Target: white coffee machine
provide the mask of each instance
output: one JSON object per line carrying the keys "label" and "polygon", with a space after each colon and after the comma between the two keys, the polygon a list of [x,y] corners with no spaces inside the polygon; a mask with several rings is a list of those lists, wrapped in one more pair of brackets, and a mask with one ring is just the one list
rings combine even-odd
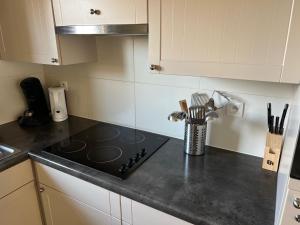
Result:
{"label": "white coffee machine", "polygon": [[52,87],[48,89],[49,91],[49,96],[51,108],[52,119],[56,122],[61,122],[67,119],[68,119],[68,115],[67,108],[66,104],[65,91],[63,87]]}

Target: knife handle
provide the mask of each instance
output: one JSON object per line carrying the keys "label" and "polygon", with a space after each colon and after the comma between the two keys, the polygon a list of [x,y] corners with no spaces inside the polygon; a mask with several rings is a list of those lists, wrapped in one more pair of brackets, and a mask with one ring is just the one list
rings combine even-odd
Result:
{"label": "knife handle", "polygon": [[279,134],[279,118],[277,115],[275,125],[275,134]]}
{"label": "knife handle", "polygon": [[267,106],[267,118],[268,124],[269,132],[271,132],[271,103],[268,103]]}
{"label": "knife handle", "polygon": [[284,131],[284,124],[287,112],[289,105],[290,104],[286,104],[284,109],[282,115],[280,123],[279,133],[282,135]]}
{"label": "knife handle", "polygon": [[274,116],[271,116],[270,123],[270,127],[269,130],[270,128],[270,133],[273,133],[274,131]]}
{"label": "knife handle", "polygon": [[182,111],[188,113],[189,112],[186,100],[181,100],[180,102],[179,100],[180,107]]}

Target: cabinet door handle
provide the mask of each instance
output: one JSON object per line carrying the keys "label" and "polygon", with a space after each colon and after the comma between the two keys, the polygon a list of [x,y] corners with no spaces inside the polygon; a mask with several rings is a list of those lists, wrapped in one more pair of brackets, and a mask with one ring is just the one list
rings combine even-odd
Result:
{"label": "cabinet door handle", "polygon": [[150,70],[153,70],[151,71],[156,70],[158,71],[162,68],[158,65],[151,64],[150,66]]}
{"label": "cabinet door handle", "polygon": [[45,188],[44,187],[40,187],[39,190],[40,194],[41,193],[45,191]]}
{"label": "cabinet door handle", "polygon": [[51,58],[51,63],[58,63],[58,59],[54,58]]}
{"label": "cabinet door handle", "polygon": [[101,13],[102,12],[98,9],[90,9],[90,14],[93,15],[100,15]]}
{"label": "cabinet door handle", "polygon": [[[296,198],[293,202],[293,206],[298,209],[300,209],[300,198]],[[299,218],[300,218],[300,217],[299,216]]]}

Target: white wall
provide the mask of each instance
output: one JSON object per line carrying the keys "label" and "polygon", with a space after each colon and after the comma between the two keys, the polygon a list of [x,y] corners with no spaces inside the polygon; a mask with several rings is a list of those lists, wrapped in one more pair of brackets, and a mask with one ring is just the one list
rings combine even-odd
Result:
{"label": "white wall", "polygon": [[0,60],[0,102],[1,106],[0,113],[0,124],[6,123],[17,119],[17,117],[21,115],[26,108],[26,106],[22,92],[19,86],[19,82],[26,77],[30,76],[34,76],[40,78],[43,83],[43,67],[40,65],[29,64],[23,63],[18,63],[3,61]]}
{"label": "white wall", "polygon": [[168,135],[174,137],[183,138],[183,123],[172,123],[167,120],[168,113],[179,109],[178,101],[185,98],[189,99],[193,92],[204,92],[211,93],[214,89],[227,91],[242,98],[246,103],[245,114],[244,118],[225,117],[209,126],[208,135],[208,144],[214,146],[253,155],[263,156],[266,128],[266,102],[272,102],[274,110],[279,116],[285,103],[289,103],[293,96],[294,85],[246,81],[215,79],[185,76],[155,75],[149,73],[147,61],[147,37],[141,37],[133,38],[129,37],[99,37],[97,41],[99,59],[97,63],[58,67],[52,66],[45,67],[46,84],[50,86],[57,85],[59,81],[69,81],[69,91],[67,92],[69,112],[71,114],[155,132]]}

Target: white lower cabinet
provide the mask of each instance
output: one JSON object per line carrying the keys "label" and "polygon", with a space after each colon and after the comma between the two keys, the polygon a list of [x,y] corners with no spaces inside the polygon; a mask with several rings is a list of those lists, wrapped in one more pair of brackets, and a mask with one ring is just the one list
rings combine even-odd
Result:
{"label": "white lower cabinet", "polygon": [[122,225],[120,224],[124,225],[125,224],[120,221],[122,220],[112,217],[111,218],[111,225]]}
{"label": "white lower cabinet", "polygon": [[127,223],[123,221],[122,220],[122,225],[133,225],[128,223]]}
{"label": "white lower cabinet", "polygon": [[41,199],[46,223],[46,225],[121,225],[120,199],[120,195],[114,193],[100,187],[87,182],[57,170],[35,162],[35,167],[40,190]]}
{"label": "white lower cabinet", "polygon": [[32,183],[27,184],[19,189],[1,199],[0,202],[0,224],[3,225],[42,225],[41,217],[39,209],[34,182],[30,182]]}
{"label": "white lower cabinet", "polygon": [[191,225],[189,223],[167,214],[134,201],[130,199],[97,186],[57,170],[35,162],[35,167],[40,188],[41,198],[46,221],[46,225],[132,225]]}
{"label": "white lower cabinet", "polygon": [[39,207],[35,185],[33,180],[33,176],[31,164],[29,160],[23,162],[4,171],[0,172],[0,225],[42,225],[42,221]]}
{"label": "white lower cabinet", "polygon": [[121,206],[122,216],[122,220],[123,224],[132,224],[132,200],[123,196],[121,196]]}
{"label": "white lower cabinet", "polygon": [[76,225],[111,225],[111,219],[110,215],[104,213],[96,209],[65,194],[46,186],[40,185],[41,190],[41,196],[43,208],[47,225],[65,225],[69,224]]}
{"label": "white lower cabinet", "polygon": [[102,188],[82,180],[75,177],[52,168],[35,162],[36,167],[37,177],[38,181],[41,186],[46,186],[65,194],[71,198],[90,206],[98,210],[107,214],[111,214],[110,203],[110,194],[108,190]]}
{"label": "white lower cabinet", "polygon": [[191,224],[187,222],[157,210],[134,201],[132,201],[132,211],[133,225],[184,225],[191,225]]}

